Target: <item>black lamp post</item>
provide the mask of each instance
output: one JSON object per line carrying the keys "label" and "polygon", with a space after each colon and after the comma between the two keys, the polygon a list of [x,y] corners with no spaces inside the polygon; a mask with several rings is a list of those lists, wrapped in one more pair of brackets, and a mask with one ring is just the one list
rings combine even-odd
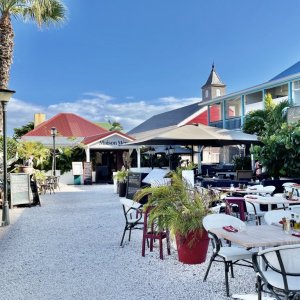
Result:
{"label": "black lamp post", "polygon": [[7,147],[6,124],[6,118],[7,104],[9,101],[11,97],[15,92],[15,91],[4,89],[0,89],[0,99],[2,107],[3,135],[3,195],[4,197],[2,205],[2,226],[6,226],[10,224],[9,211],[8,201],[7,196]]}
{"label": "black lamp post", "polygon": [[53,138],[53,148],[52,165],[52,175],[55,176],[56,176],[56,153],[55,138],[57,134],[57,129],[54,127],[52,127],[51,130],[51,134]]}
{"label": "black lamp post", "polygon": [[155,149],[152,147],[150,147],[148,151],[148,152],[150,156],[150,160],[152,170],[153,168],[153,157],[155,154]]}
{"label": "black lamp post", "polygon": [[166,155],[168,156],[169,162],[169,168],[171,171],[171,156],[174,154],[175,150],[172,146],[170,146],[166,148],[165,151]]}

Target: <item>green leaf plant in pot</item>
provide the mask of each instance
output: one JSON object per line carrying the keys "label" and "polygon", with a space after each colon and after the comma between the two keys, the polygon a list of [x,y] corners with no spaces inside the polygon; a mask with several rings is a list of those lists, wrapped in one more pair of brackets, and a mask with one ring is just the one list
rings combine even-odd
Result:
{"label": "green leaf plant in pot", "polygon": [[209,190],[204,190],[200,192],[188,184],[181,176],[181,171],[178,167],[177,170],[170,173],[171,181],[171,185],[163,185],[152,187],[147,187],[140,190],[134,196],[135,201],[141,200],[144,196],[148,195],[148,201],[144,206],[145,211],[150,206],[149,221],[155,223],[158,231],[168,228],[173,236],[175,236],[179,261],[188,264],[198,264],[205,261],[209,242],[209,239],[202,222],[204,217],[211,213],[209,207],[212,200],[213,200]]}
{"label": "green leaf plant in pot", "polygon": [[122,167],[122,169],[116,172],[115,176],[114,174],[114,179],[116,179],[118,183],[119,198],[120,197],[125,197],[126,195],[126,189],[128,173],[128,170],[125,169],[125,167]]}

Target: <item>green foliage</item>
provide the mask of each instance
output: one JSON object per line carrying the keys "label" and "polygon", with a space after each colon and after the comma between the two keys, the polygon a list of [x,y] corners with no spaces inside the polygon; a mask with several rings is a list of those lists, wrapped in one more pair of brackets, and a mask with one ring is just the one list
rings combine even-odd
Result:
{"label": "green foliage", "polygon": [[[58,154],[56,154],[56,168],[61,171],[61,175],[62,174],[69,171],[72,169],[72,162],[75,161],[84,161],[85,157],[85,151],[82,145],[78,145],[74,147],[61,147],[56,150],[58,150]],[[47,167],[48,171],[51,167],[52,160],[50,160],[48,165]]]}
{"label": "green foliage", "polygon": [[123,126],[118,122],[114,121],[115,122],[111,122],[110,120],[108,121],[110,125],[109,131],[115,131],[115,130],[119,131],[123,130]]}
{"label": "green foliage", "polygon": [[44,182],[46,180],[47,176],[44,171],[36,170],[35,170],[34,174],[34,178],[39,182]]}
{"label": "green foliage", "polygon": [[[7,138],[7,159],[9,160],[15,157],[16,156],[17,148],[18,143],[13,139],[8,137]],[[2,152],[3,146],[3,138],[1,135],[0,140],[0,152]]]}
{"label": "green foliage", "polygon": [[34,122],[29,122],[25,125],[24,125],[19,128],[14,128],[14,133],[13,137],[14,139],[18,139],[20,138],[27,133],[34,129]]}
{"label": "green foliage", "polygon": [[270,110],[274,109],[274,108],[276,105],[272,98],[272,95],[269,93],[268,92],[265,96],[264,102],[265,104],[265,108],[266,110]]}
{"label": "green foliage", "polygon": [[235,165],[235,170],[251,170],[251,157],[249,156],[242,157],[240,156],[234,156],[233,161],[234,167]]}
{"label": "green foliage", "polygon": [[269,176],[277,178],[281,176],[292,177],[300,177],[300,138],[299,140],[300,123],[292,125],[288,125],[286,121],[286,117],[283,112],[289,105],[289,101],[283,101],[277,105],[274,106],[268,94],[265,100],[266,109],[265,111],[259,110],[249,113],[245,118],[243,130],[248,133],[257,133],[262,144],[253,147],[250,153],[254,154],[255,159],[259,160],[266,169]]}
{"label": "green foliage", "polygon": [[258,158],[264,167],[265,166],[270,176],[277,178],[280,176],[293,177],[300,177],[300,121],[298,124],[290,125],[283,123],[281,127],[273,131],[273,134],[266,134],[261,137],[261,140],[263,144],[262,146],[254,146],[252,152],[257,160]]}
{"label": "green foliage", "polygon": [[268,114],[269,113],[265,110],[256,110],[248,113],[245,117],[243,126],[243,130],[245,133],[252,134],[257,134],[259,137],[266,129],[266,121]]}
{"label": "green foliage", "polygon": [[210,213],[209,207],[211,202],[215,200],[215,196],[209,190],[205,190],[201,193],[190,186],[186,181],[182,179],[179,168],[177,171],[170,173],[171,179],[171,185],[163,186],[147,187],[138,191],[134,197],[135,201],[140,201],[143,197],[148,195],[148,202],[144,206],[145,210],[149,207],[153,208],[150,213],[150,222],[155,221],[157,225],[158,229],[162,229],[169,228],[173,234],[178,233],[184,236],[187,236],[189,232],[201,229],[203,229],[203,225],[202,221],[205,216]]}
{"label": "green foliage", "polygon": [[43,145],[42,143],[38,142],[27,141],[23,141],[18,143],[17,150],[19,157],[20,158],[24,160],[23,164],[27,160],[32,156],[33,156],[33,158],[34,166],[38,167],[43,168],[44,164],[46,164],[49,159],[50,155],[50,150]]}
{"label": "green foliage", "polygon": [[127,170],[124,168],[122,168],[122,170],[117,171],[115,175],[114,176],[114,180],[115,178],[118,182],[123,183],[127,181],[128,174],[128,170]]}

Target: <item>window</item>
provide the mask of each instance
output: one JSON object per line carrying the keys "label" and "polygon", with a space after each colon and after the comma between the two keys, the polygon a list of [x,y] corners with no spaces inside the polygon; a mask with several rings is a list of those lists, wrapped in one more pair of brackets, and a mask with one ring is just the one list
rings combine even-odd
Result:
{"label": "window", "polygon": [[216,89],[216,97],[217,97],[221,96],[221,92],[220,89]]}
{"label": "window", "polygon": [[294,83],[294,90],[299,90],[300,88],[300,80],[296,81],[294,81],[293,85]]}
{"label": "window", "polygon": [[226,114],[226,119],[228,119],[241,116],[241,102],[240,98],[236,98],[234,99],[228,100],[227,99],[225,108]]}
{"label": "window", "polygon": [[209,90],[206,89],[205,92],[205,98],[208,98],[209,96]]}

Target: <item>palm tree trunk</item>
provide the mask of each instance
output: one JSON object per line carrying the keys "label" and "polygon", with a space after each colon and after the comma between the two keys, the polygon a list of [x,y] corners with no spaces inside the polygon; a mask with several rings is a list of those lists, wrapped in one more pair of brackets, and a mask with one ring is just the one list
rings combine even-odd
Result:
{"label": "palm tree trunk", "polygon": [[7,89],[8,87],[10,69],[12,62],[13,51],[14,41],[13,43],[14,34],[11,22],[10,16],[9,14],[5,14],[1,16],[0,21],[0,88]]}

